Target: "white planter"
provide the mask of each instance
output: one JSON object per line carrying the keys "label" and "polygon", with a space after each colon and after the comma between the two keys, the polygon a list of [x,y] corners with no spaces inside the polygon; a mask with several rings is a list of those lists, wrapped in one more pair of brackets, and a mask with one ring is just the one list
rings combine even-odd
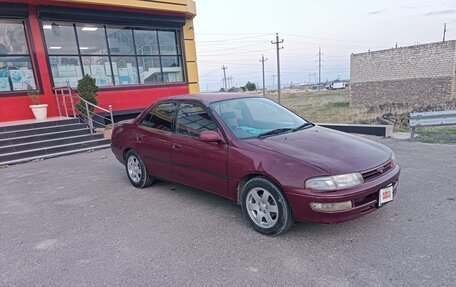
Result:
{"label": "white planter", "polygon": [[46,120],[47,116],[47,109],[48,105],[46,104],[41,104],[39,105],[30,105],[29,107],[31,108],[36,120],[41,121]]}

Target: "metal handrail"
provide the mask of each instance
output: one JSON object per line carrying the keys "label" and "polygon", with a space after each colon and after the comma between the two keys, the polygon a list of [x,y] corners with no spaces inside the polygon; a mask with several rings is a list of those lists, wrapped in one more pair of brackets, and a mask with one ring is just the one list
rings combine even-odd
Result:
{"label": "metal handrail", "polygon": [[[59,115],[62,116],[62,107],[59,98],[59,94],[62,98],[62,103],[65,114],[67,117],[72,116],[75,118],[78,116],[83,122],[89,126],[91,133],[93,133],[94,129],[94,122],[102,126],[107,127],[107,125],[93,119],[97,117],[110,121],[113,129],[115,124],[113,116],[112,107],[110,104],[108,109],[103,108],[99,106],[89,102],[78,95],[72,92],[73,91],[71,87],[67,81],[67,86],[59,87],[54,87],[59,113]],[[76,109],[76,104],[79,102],[85,105],[86,114],[81,113],[80,111]],[[89,107],[92,107],[97,110],[109,113],[109,118],[103,116],[98,114],[93,111],[90,111]],[[67,98],[69,96],[69,101],[70,107],[68,107]],[[74,95],[76,98],[76,102],[73,98]]]}

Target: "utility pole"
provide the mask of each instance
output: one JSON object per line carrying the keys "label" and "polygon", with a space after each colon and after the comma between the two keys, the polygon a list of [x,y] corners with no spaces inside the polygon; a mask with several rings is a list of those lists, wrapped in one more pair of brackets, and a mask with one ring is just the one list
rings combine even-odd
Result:
{"label": "utility pole", "polygon": [[443,42],[445,42],[445,40],[447,29],[447,23],[444,23],[443,39]]}
{"label": "utility pole", "polygon": [[282,102],[281,101],[281,92],[280,75],[280,49],[283,49],[283,47],[280,47],[280,43],[281,45],[284,41],[283,38],[280,42],[278,33],[276,33],[276,41],[271,41],[272,44],[276,45],[277,55],[277,82],[278,92],[278,103]]}
{"label": "utility pole", "polygon": [[224,75],[224,88],[226,93],[228,89],[227,86],[227,80],[226,73],[226,69],[228,69],[227,67],[223,65],[222,68]]}
{"label": "utility pole", "polygon": [[231,89],[234,85],[233,84],[233,79],[235,79],[231,76],[230,76],[227,78],[228,82],[228,86],[229,88],[227,89]]}
{"label": "utility pole", "polygon": [[263,87],[263,96],[267,95],[266,94],[265,83],[265,63],[268,59],[263,56],[265,55],[262,55],[262,59],[258,60],[262,63],[262,71]]}
{"label": "utility pole", "polygon": [[321,89],[321,60],[322,62],[321,57],[321,47],[319,47],[319,55],[318,53],[319,60],[318,58],[319,66],[318,82],[318,91],[322,90]]}

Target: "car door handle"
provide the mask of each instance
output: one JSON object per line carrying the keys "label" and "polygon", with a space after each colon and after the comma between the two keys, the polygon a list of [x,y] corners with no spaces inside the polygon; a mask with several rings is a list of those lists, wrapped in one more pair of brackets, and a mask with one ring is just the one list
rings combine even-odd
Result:
{"label": "car door handle", "polygon": [[174,144],[172,147],[175,149],[181,149],[182,147],[182,146],[178,144]]}

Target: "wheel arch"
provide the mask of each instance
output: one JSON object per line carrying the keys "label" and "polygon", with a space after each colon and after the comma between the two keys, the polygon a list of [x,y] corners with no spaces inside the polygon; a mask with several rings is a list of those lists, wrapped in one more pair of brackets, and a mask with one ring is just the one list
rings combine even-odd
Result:
{"label": "wheel arch", "polygon": [[240,197],[242,189],[245,185],[246,183],[252,179],[257,177],[261,177],[266,179],[270,181],[277,186],[286,198],[287,198],[285,193],[283,190],[282,186],[275,178],[263,173],[259,172],[254,172],[247,175],[245,175],[239,182],[236,192],[237,193],[236,197],[236,201],[239,205],[240,203]]}
{"label": "wheel arch", "polygon": [[122,156],[124,160],[125,161],[127,153],[131,150],[133,149],[131,148],[125,148],[122,153]]}

